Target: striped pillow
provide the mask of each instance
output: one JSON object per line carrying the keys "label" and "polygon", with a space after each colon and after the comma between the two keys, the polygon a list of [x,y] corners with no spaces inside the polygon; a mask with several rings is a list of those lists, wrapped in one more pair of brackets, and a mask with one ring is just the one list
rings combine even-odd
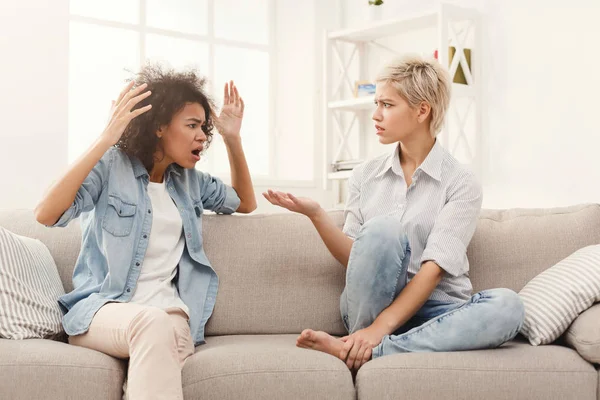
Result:
{"label": "striped pillow", "polygon": [[525,319],[521,332],[529,341],[533,345],[547,344],[552,342],[562,335],[579,314],[591,307],[594,303],[600,301],[600,245],[592,245],[578,250],[555,265],[541,273],[526,284],[524,288],[519,292],[525,307]]}
{"label": "striped pillow", "polygon": [[53,339],[60,338],[64,332],[61,324],[62,313],[56,300],[65,293],[54,261],[47,247],[38,240],[20,236],[0,227],[0,338],[12,339],[48,338]]}

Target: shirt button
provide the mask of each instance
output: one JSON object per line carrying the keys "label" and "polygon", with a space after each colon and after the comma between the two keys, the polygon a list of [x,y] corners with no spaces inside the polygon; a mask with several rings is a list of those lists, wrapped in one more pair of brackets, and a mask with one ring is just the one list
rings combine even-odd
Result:
{"label": "shirt button", "polygon": [[147,237],[146,233],[145,235],[144,233],[143,238],[146,239]]}
{"label": "shirt button", "polygon": [[189,232],[187,235],[188,240],[190,237],[191,239],[191,235]]}
{"label": "shirt button", "polygon": [[132,289],[128,288],[126,290],[128,293],[132,291],[130,290]]}
{"label": "shirt button", "polygon": [[149,208],[148,213],[151,214],[151,210]]}
{"label": "shirt button", "polygon": [[140,266],[140,263],[138,262],[136,262],[136,266]]}

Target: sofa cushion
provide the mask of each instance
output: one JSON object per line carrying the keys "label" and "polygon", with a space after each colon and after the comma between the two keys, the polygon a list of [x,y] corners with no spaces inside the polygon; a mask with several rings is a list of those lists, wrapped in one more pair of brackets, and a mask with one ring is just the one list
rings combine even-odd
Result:
{"label": "sofa cushion", "polygon": [[497,287],[506,287],[518,292],[534,277],[582,247],[600,243],[600,204],[585,204],[569,207],[537,209],[482,210],[476,231],[468,249],[468,256],[470,263],[470,276],[475,291]]}
{"label": "sofa cushion", "polygon": [[13,340],[0,339],[0,398],[15,400],[46,399],[60,399],[117,400],[121,399],[126,363],[99,352],[55,341],[40,339],[34,339],[17,341]]}
{"label": "sofa cushion", "polygon": [[321,352],[295,347],[296,335],[257,335],[255,336],[224,336],[207,338],[207,343],[196,348],[196,353],[186,361],[182,374],[184,397],[188,399],[204,398],[225,400],[230,399],[305,399],[316,400],[355,399],[355,393],[352,377],[349,370],[341,360]]}
{"label": "sofa cushion", "polygon": [[532,279],[519,293],[525,307],[525,318],[521,333],[528,338],[532,345],[547,344],[552,342],[565,332],[569,326],[581,312],[585,311],[595,302],[600,301],[600,245],[592,245],[580,249]]}
{"label": "sofa cushion", "polygon": [[[341,335],[346,334],[341,318],[339,307],[339,299],[345,283],[345,269],[331,256],[308,218],[295,214],[283,214],[221,217],[214,215],[205,215],[203,223],[205,251],[219,277],[219,289],[214,312],[205,329],[208,335],[246,334],[273,334],[298,333],[307,328],[327,331],[332,334]],[[339,227],[343,223],[342,212],[332,214]]]}
{"label": "sofa cushion", "polygon": [[573,350],[565,347],[553,345],[534,347],[523,341],[512,341],[497,349],[462,352],[434,353],[408,353],[381,357],[367,363],[358,372],[356,382],[358,400],[413,399],[427,400],[450,399],[479,399],[494,400],[498,399],[557,400],[568,399],[595,400],[597,388],[597,373],[593,366],[585,361]]}
{"label": "sofa cushion", "polygon": [[15,339],[47,338],[58,339],[65,335],[62,325],[62,312],[58,303],[58,298],[65,293],[53,259],[45,245],[38,240],[18,235],[0,227],[0,338]]}
{"label": "sofa cushion", "polygon": [[578,316],[568,329],[565,336],[566,342],[568,345],[577,350],[580,355],[589,362],[600,364],[600,304],[596,304],[589,309]]}

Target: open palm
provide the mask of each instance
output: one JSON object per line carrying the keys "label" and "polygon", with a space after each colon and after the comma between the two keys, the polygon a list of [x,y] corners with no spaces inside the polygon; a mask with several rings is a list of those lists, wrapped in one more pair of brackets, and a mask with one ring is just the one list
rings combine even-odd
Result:
{"label": "open palm", "polygon": [[284,208],[290,211],[299,213],[311,217],[317,214],[321,207],[319,203],[309,198],[302,197],[298,198],[289,193],[277,192],[270,190],[262,194],[270,203]]}
{"label": "open palm", "polygon": [[215,120],[215,125],[220,133],[224,138],[231,137],[236,137],[240,135],[241,127],[245,105],[243,100],[239,94],[238,90],[233,81],[231,81],[225,84],[223,106],[220,114]]}

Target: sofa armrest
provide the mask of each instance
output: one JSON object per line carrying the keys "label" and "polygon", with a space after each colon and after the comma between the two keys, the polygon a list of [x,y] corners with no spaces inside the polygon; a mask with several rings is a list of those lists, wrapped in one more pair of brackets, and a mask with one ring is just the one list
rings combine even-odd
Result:
{"label": "sofa armrest", "polygon": [[600,303],[597,303],[590,308],[579,315],[574,321],[568,329],[565,335],[565,340],[567,345],[575,349],[583,358],[592,363],[600,364]]}

